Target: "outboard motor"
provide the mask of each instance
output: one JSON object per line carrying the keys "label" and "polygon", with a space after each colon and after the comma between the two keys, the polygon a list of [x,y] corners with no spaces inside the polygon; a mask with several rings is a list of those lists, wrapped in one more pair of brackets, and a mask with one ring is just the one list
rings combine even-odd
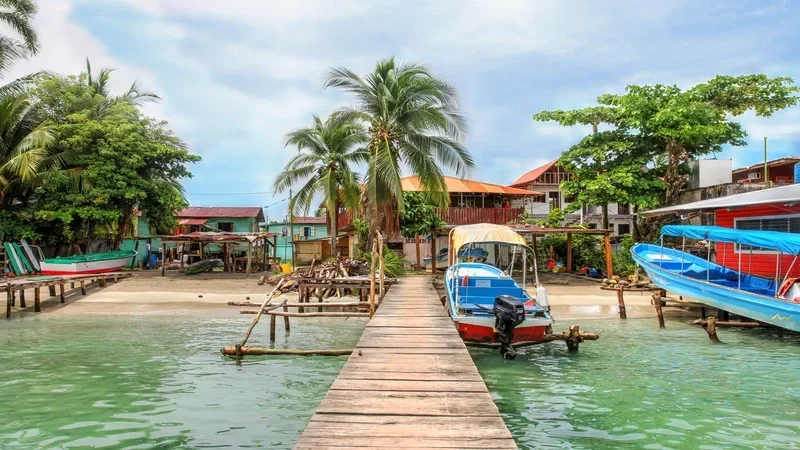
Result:
{"label": "outboard motor", "polygon": [[525,316],[524,303],[517,298],[509,295],[500,295],[495,298],[493,309],[495,316],[495,326],[497,339],[501,345],[500,351],[504,359],[513,359],[517,356],[512,346],[513,334],[514,328],[525,320]]}

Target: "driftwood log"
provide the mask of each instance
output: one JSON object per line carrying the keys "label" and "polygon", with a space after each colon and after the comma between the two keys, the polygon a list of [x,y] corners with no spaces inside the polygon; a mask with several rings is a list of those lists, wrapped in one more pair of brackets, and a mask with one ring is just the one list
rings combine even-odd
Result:
{"label": "driftwood log", "polygon": [[[301,349],[275,349],[260,347],[241,347],[239,352],[243,355],[285,355],[308,356],[337,356],[350,355],[354,349],[309,350]],[[236,347],[221,347],[221,353],[226,356],[237,356]]]}
{"label": "driftwood log", "polygon": [[[320,308],[330,308],[353,307],[359,307],[368,308],[367,304],[363,302],[325,302],[321,303],[313,304],[313,306]],[[258,307],[262,305],[251,302],[242,302],[230,301],[226,304],[230,306],[249,307]],[[295,303],[285,302],[282,306],[289,308],[298,308],[311,306],[312,304],[308,303]]]}
{"label": "driftwood log", "polygon": [[[272,316],[295,317],[303,318],[304,317],[369,317],[369,312],[316,312],[298,313],[292,312],[274,311],[277,307],[263,310],[262,312]],[[252,310],[240,310],[240,314],[258,314],[258,311]],[[282,307],[285,305],[282,304],[277,306]]]}
{"label": "driftwood log", "polygon": [[[769,327],[770,325],[759,322],[730,321],[715,321],[715,327],[735,327],[748,328]],[[706,328],[708,320],[703,320],[699,319],[692,322],[693,325],[700,325]]]}

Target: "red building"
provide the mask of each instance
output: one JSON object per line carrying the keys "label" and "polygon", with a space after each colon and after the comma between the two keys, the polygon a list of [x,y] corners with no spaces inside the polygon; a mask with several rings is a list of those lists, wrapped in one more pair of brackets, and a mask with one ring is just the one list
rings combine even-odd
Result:
{"label": "red building", "polygon": [[[766,180],[778,185],[790,184],[796,182],[794,179],[794,166],[800,162],[800,157],[787,157],[767,162],[767,176]],[[759,163],[748,167],[737,169],[732,172],[732,181],[735,183],[761,183],[765,182],[764,173],[764,163]]]}
{"label": "red building", "polygon": [[[684,219],[696,214],[713,214],[714,223],[718,226],[737,229],[772,231],[790,233],[800,233],[800,184],[791,184],[783,186],[673,206],[645,212],[644,216],[652,216],[668,214],[678,214]],[[791,267],[790,276],[800,277],[800,258],[795,259],[795,255],[781,254],[777,251],[755,248],[728,243],[714,243],[716,251],[715,257],[717,263],[734,270],[739,270],[740,265],[743,272],[774,279],[777,272],[782,279]]]}

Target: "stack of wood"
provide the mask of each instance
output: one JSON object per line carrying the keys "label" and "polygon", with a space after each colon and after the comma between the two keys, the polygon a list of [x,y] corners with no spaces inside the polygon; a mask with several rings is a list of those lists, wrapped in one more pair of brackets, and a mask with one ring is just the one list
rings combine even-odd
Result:
{"label": "stack of wood", "polygon": [[319,263],[314,258],[310,266],[299,268],[291,273],[284,273],[275,275],[265,279],[263,277],[259,284],[268,283],[272,285],[276,285],[282,280],[286,280],[279,290],[284,293],[298,290],[299,284],[302,280],[329,280],[360,276],[365,276],[369,274],[369,266],[366,261],[346,258],[340,259],[330,260]]}

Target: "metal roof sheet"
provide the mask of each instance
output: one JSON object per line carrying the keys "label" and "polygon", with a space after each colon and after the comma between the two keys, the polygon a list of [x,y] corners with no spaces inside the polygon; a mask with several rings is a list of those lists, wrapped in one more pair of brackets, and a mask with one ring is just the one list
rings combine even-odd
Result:
{"label": "metal roof sheet", "polygon": [[187,207],[175,215],[178,218],[256,218],[263,222],[264,219],[263,212],[261,207]]}
{"label": "metal roof sheet", "polygon": [[[444,178],[449,193],[480,193],[510,195],[524,195],[528,196],[539,195],[544,195],[538,192],[495,184],[476,181],[445,176]],[[404,191],[418,192],[422,190],[418,174],[401,179],[401,186]]]}
{"label": "metal roof sheet", "polygon": [[666,207],[643,212],[639,214],[646,216],[655,216],[667,214],[676,214],[694,212],[711,211],[723,209],[776,203],[783,204],[787,204],[800,203],[800,184],[793,184],[784,186],[738,194],[679,205]]}
{"label": "metal roof sheet", "polygon": [[526,185],[536,180],[545,172],[555,165],[559,161],[556,159],[551,161],[544,165],[527,172],[521,176],[514,182],[509,186],[515,186]]}

